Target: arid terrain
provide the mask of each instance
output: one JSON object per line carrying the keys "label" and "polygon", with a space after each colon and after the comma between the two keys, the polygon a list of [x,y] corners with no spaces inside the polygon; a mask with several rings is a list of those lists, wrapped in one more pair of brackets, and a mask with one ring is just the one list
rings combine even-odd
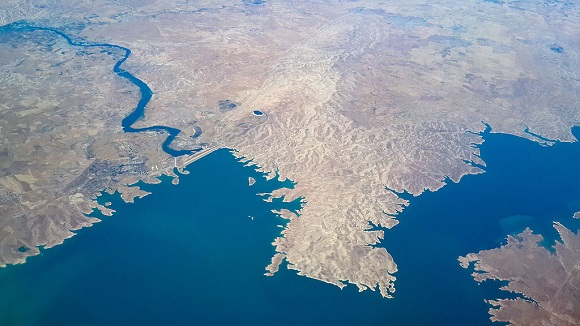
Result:
{"label": "arid terrain", "polygon": [[563,242],[557,242],[553,248],[554,254],[538,244],[543,240],[542,236],[533,233],[529,228],[517,236],[508,236],[507,244],[497,249],[485,250],[459,258],[462,267],[466,268],[473,262],[476,269],[472,275],[477,282],[482,282],[489,279],[507,281],[507,285],[503,286],[500,290],[522,294],[514,299],[501,299],[488,301],[494,308],[489,309],[493,321],[507,322],[517,325],[576,325],[580,317],[580,299],[578,295],[580,288],[580,238],[577,233],[572,232],[559,223],[553,223]]}
{"label": "arid terrain", "polygon": [[[349,1],[79,1],[61,0],[41,1],[13,0],[0,4],[0,26],[22,21],[32,26],[52,27],[81,42],[116,44],[133,51],[122,67],[150,86],[153,96],[136,127],[168,126],[182,130],[172,148],[229,148],[269,176],[296,181],[295,188],[273,192],[269,197],[304,198],[305,204],[299,215],[286,212],[280,214],[291,221],[274,242],[277,251],[266,271],[271,276],[284,259],[297,273],[342,287],[350,283],[391,297],[395,291],[396,258],[377,245],[388,230],[398,224],[397,215],[409,203],[399,195],[405,191],[413,195],[440,189],[448,181],[459,182],[463,175],[482,173],[485,163],[478,156],[482,130],[512,134],[550,145],[555,141],[576,141],[569,130],[580,122],[580,12],[574,3],[519,1],[409,1],[403,2]],[[0,134],[0,265],[20,263],[38,251],[37,246],[52,246],[71,236],[73,231],[96,221],[83,215],[98,205],[94,198],[101,190],[120,191],[127,200],[146,194],[130,186],[139,180],[157,182],[156,176],[162,173],[173,175],[173,166],[183,167],[189,156],[174,158],[160,149],[167,135],[158,132],[124,133],[120,121],[136,107],[140,89],[112,71],[120,54],[104,49],[72,46],[53,32],[21,32],[5,27],[0,33]]]}

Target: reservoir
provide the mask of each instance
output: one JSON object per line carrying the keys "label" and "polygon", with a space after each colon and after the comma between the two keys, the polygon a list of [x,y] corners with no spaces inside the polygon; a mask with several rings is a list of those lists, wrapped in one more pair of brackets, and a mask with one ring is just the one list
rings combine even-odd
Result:
{"label": "reservoir", "polygon": [[[299,203],[263,202],[257,194],[282,186],[278,181],[266,181],[250,167],[245,167],[226,150],[220,150],[189,166],[190,174],[181,176],[179,185],[174,186],[166,178],[162,184],[143,186],[154,194],[127,205],[116,196],[103,195],[102,202],[110,201],[117,213],[58,246],[29,259],[27,264],[0,269],[0,325],[118,325],[135,324],[214,325],[218,324],[341,325],[490,325],[484,300],[506,295],[497,290],[498,283],[478,285],[471,279],[470,271],[459,267],[457,256],[499,246],[509,233],[517,233],[527,226],[544,235],[548,244],[558,237],[551,227],[552,220],[560,221],[569,228],[577,231],[580,222],[572,219],[573,212],[580,211],[579,172],[580,148],[579,143],[558,143],[548,147],[517,137],[500,134],[486,134],[480,153],[487,164],[486,173],[464,177],[459,184],[450,184],[435,193],[426,193],[411,200],[411,204],[400,216],[400,224],[387,232],[383,243],[398,264],[395,299],[382,299],[378,293],[367,291],[359,294],[352,284],[341,291],[337,287],[297,275],[284,267],[273,277],[263,276],[264,270],[274,252],[270,244],[279,233],[283,220],[269,211],[284,207],[297,210]],[[251,187],[247,186],[249,176],[259,181]]]}

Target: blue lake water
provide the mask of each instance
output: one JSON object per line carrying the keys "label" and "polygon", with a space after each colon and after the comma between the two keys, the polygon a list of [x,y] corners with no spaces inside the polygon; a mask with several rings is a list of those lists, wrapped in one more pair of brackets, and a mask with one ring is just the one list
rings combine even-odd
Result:
{"label": "blue lake water", "polygon": [[[274,251],[270,244],[280,231],[276,224],[285,223],[269,211],[289,204],[264,202],[256,194],[281,186],[277,181],[266,182],[258,173],[236,161],[227,150],[220,150],[191,165],[176,187],[166,180],[162,184],[145,186],[155,194],[125,205],[117,196],[105,196],[102,201],[111,201],[118,212],[61,245],[29,259],[27,264],[0,269],[0,325],[121,325],[192,324],[207,325],[242,324],[316,325],[323,324],[348,325],[489,325],[485,299],[498,296],[497,284],[477,285],[470,277],[470,271],[458,267],[457,256],[498,246],[508,233],[518,232],[528,225],[553,240],[557,236],[551,227],[552,220],[557,220],[572,228],[580,226],[570,215],[580,210],[579,171],[576,163],[580,158],[580,144],[558,143],[551,147],[544,147],[526,140],[508,135],[488,134],[481,153],[488,165],[486,174],[465,177],[459,184],[451,184],[438,191],[413,198],[410,207],[400,216],[401,224],[386,233],[385,245],[398,264],[395,299],[383,299],[375,292],[358,293],[352,285],[341,291],[334,286],[299,276],[283,267],[274,277],[263,276],[264,269]],[[248,175],[260,180],[253,186],[248,186]],[[299,203],[292,203],[290,208],[297,209]]]}

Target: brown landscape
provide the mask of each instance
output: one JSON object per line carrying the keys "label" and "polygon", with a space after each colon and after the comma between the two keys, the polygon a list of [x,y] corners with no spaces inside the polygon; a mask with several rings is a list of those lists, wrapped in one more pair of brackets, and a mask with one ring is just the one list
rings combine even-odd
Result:
{"label": "brown landscape", "polygon": [[494,307],[489,309],[493,321],[508,322],[515,325],[576,325],[580,319],[580,299],[578,295],[580,288],[580,237],[563,226],[559,223],[553,223],[563,242],[556,242],[553,254],[539,244],[543,239],[541,235],[534,234],[529,228],[517,236],[508,236],[507,244],[496,249],[482,251],[459,258],[462,267],[466,268],[473,262],[476,269],[472,275],[477,282],[482,282],[489,279],[507,281],[507,284],[500,289],[522,295],[514,299],[501,299],[488,301]]}

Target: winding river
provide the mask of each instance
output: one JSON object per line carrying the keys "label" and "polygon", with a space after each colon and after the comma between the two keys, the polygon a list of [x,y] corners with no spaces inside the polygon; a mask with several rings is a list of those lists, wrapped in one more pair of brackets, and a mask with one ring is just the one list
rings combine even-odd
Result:
{"label": "winding river", "polygon": [[53,33],[65,39],[69,45],[80,47],[100,47],[124,51],[123,57],[117,61],[113,69],[116,74],[128,80],[140,89],[141,97],[136,107],[122,120],[121,124],[125,132],[146,132],[150,131],[159,132],[165,132],[169,134],[164,141],[162,147],[165,152],[174,157],[191,154],[201,150],[201,148],[186,150],[178,150],[171,148],[171,144],[182,131],[179,129],[166,126],[157,125],[141,128],[136,128],[132,127],[134,123],[143,117],[147,105],[152,98],[153,92],[149,86],[143,81],[121,67],[131,54],[131,50],[118,45],[105,43],[94,43],[73,41],[71,37],[59,30],[54,28],[37,26],[32,25],[26,22],[17,22],[6,25],[0,27],[0,31],[4,30],[19,31],[45,31]]}

